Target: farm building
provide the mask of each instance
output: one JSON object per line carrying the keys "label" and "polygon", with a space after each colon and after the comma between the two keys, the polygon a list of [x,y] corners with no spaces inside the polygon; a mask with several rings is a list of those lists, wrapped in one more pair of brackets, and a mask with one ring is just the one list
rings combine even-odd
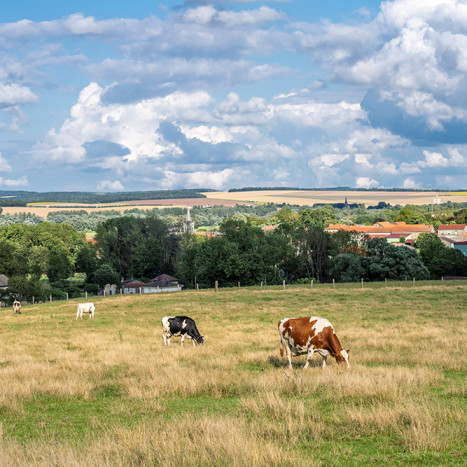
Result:
{"label": "farm building", "polygon": [[394,242],[401,237],[405,238],[407,243],[411,243],[415,242],[420,234],[425,233],[436,233],[432,225],[418,224],[407,224],[404,222],[397,222],[393,223],[387,222],[378,222],[371,226],[352,226],[341,224],[333,224],[323,230],[330,233],[334,233],[340,230],[356,232],[362,235],[367,235],[371,238],[387,238],[389,242]]}
{"label": "farm building", "polygon": [[153,293],[164,292],[169,292],[180,291],[183,287],[183,285],[179,283],[179,279],[166,274],[162,274],[150,280],[149,282],[145,283],[132,279],[126,280],[122,282],[122,290],[123,294]]}

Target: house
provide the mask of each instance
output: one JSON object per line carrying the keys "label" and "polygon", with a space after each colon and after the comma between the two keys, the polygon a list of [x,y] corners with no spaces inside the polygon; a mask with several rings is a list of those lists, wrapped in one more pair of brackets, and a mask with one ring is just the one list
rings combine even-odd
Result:
{"label": "house", "polygon": [[324,229],[326,232],[333,233],[341,230],[359,233],[362,238],[365,234],[372,238],[385,238],[391,242],[395,242],[403,236],[409,244],[415,242],[420,234],[425,233],[436,233],[432,225],[418,224],[407,224],[404,222],[397,222],[393,223],[385,222],[378,222],[371,226],[352,226],[340,224],[334,224]]}
{"label": "house", "polygon": [[466,256],[467,256],[467,240],[462,237],[457,237],[453,238],[441,236],[439,238],[444,245],[450,248],[458,249],[459,250]]}
{"label": "house", "polygon": [[445,224],[439,226],[437,233],[439,237],[445,237],[450,238],[467,236],[467,224]]}
{"label": "house", "polygon": [[179,283],[179,279],[166,274],[162,274],[145,283],[133,279],[127,280],[122,282],[122,290],[123,294],[155,293],[162,292],[173,292],[182,290],[183,285]]}

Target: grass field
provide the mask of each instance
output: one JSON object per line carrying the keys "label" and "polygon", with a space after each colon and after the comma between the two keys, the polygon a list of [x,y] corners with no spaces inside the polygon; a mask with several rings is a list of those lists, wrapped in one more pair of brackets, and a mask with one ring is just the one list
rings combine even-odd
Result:
{"label": "grass field", "polygon": [[[11,309],[0,309],[0,465],[178,466],[355,465],[465,465],[466,403],[467,285],[370,289],[289,287],[264,290],[254,288],[97,298],[95,319],[75,320],[76,301],[22,307],[23,315],[14,315]],[[285,316],[326,316],[333,324],[344,348],[351,347],[349,371],[338,366],[331,358],[324,372],[316,355],[310,368],[303,373],[304,356],[294,360],[294,372],[287,371],[285,358],[280,358],[277,321]],[[206,341],[203,347],[179,346],[179,338],[173,338],[171,346],[164,348],[160,320],[164,315],[187,314],[195,319]]]}

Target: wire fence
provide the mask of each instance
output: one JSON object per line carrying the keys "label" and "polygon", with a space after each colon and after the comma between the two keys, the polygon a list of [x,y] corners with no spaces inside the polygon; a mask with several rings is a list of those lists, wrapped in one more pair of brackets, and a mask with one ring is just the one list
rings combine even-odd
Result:
{"label": "wire fence", "polygon": [[[365,289],[406,288],[439,287],[440,288],[458,286],[464,287],[467,291],[467,278],[454,278],[435,280],[417,280],[413,278],[404,280],[366,281],[363,279],[359,282],[338,282],[332,279],[332,282],[322,283],[311,280],[307,283],[295,284],[288,284],[284,280],[282,285],[269,285],[263,282],[257,285],[248,285],[242,286],[240,281],[236,287],[231,285],[227,286],[219,285],[218,281],[215,282],[213,287],[206,287],[200,288],[198,284],[192,289],[187,289],[183,290],[181,286],[170,292],[161,289],[156,291],[148,292],[141,288],[131,293],[123,293],[123,289],[110,293],[102,292],[99,294],[92,294],[84,291],[80,297],[69,297],[67,293],[66,296],[55,297],[50,293],[46,300],[35,300],[34,296],[30,302],[24,301],[20,301],[23,306],[39,304],[43,303],[66,302],[73,300],[87,300],[93,298],[100,297],[136,295],[143,295],[163,293],[184,293],[188,291],[194,292],[205,291],[213,291],[238,289],[263,290],[302,290],[306,289],[313,290],[338,290]],[[11,305],[5,302],[0,302],[0,307],[11,307]]]}

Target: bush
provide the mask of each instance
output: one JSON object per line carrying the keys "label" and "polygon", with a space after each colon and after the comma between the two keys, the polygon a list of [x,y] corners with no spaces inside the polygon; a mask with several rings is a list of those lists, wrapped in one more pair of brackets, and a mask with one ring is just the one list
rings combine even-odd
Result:
{"label": "bush", "polygon": [[99,289],[99,288],[98,284],[90,283],[86,283],[84,287],[84,291],[92,295],[98,295]]}
{"label": "bush", "polygon": [[52,295],[53,300],[65,300],[66,298],[66,292],[62,289],[55,288],[51,288],[48,292],[47,298],[50,295]]}
{"label": "bush", "polygon": [[72,286],[64,289],[65,292],[68,293],[68,297],[71,298],[78,298],[82,296],[81,288]]}

